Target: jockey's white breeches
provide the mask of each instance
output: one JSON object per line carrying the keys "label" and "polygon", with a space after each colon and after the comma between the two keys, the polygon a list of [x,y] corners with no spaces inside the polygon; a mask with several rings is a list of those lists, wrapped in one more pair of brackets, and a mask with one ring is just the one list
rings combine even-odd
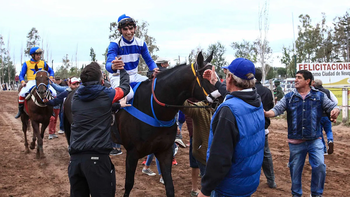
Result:
{"label": "jockey's white breeches", "polygon": [[[24,97],[25,97],[28,92],[29,94],[30,89],[36,85],[36,80],[30,80],[30,82],[29,80],[27,84],[26,82],[26,86],[22,88],[19,94],[19,96]],[[48,85],[50,91],[53,97],[56,97],[57,95],[56,91],[52,86]]]}
{"label": "jockey's white breeches", "polygon": [[[141,82],[146,80],[149,79],[145,76],[136,73],[134,74],[129,74],[130,83],[135,82]],[[110,73],[109,77],[110,79],[111,86],[114,88],[118,87],[120,84],[120,75],[118,75],[114,74],[114,75]],[[128,101],[133,98],[134,94],[133,90],[130,86],[130,91],[126,97],[127,97],[127,101]]]}

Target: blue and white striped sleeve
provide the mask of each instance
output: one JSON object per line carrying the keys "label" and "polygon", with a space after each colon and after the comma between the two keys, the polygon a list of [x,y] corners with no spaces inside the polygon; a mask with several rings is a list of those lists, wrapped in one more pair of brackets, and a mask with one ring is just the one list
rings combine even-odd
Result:
{"label": "blue and white striped sleeve", "polygon": [[118,53],[118,47],[117,43],[113,42],[110,42],[110,44],[108,48],[107,59],[105,67],[108,72],[113,73],[117,72],[118,71],[113,71],[112,68],[112,61],[116,59],[114,58],[117,57]]}
{"label": "blue and white striped sleeve", "polygon": [[157,66],[151,57],[148,50],[147,44],[144,41],[144,45],[142,47],[141,54],[147,65],[150,71],[151,70],[152,70],[156,68]]}

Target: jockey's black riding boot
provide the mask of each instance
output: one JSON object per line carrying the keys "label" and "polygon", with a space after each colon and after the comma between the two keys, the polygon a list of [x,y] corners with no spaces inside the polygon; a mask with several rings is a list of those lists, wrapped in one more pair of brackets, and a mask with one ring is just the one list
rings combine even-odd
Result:
{"label": "jockey's black riding boot", "polygon": [[24,104],[23,103],[19,103],[19,105],[18,110],[19,108],[18,113],[15,117],[17,119],[21,116],[21,112],[22,114],[24,109]]}

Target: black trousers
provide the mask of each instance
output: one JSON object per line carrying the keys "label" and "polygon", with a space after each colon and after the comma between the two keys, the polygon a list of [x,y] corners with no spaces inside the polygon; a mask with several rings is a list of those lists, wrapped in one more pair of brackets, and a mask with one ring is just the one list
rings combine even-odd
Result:
{"label": "black trousers", "polygon": [[110,159],[109,155],[93,154],[78,154],[74,155],[71,155],[70,163],[68,169],[68,174],[71,188],[70,191],[70,197],[89,197],[91,193],[91,197],[115,197],[116,184],[115,169],[113,164]]}

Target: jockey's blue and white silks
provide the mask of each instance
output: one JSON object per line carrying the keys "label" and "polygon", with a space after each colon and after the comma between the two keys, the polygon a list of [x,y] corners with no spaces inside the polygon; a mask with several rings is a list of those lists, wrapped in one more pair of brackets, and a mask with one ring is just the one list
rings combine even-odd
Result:
{"label": "jockey's blue and white silks", "polygon": [[111,73],[110,75],[111,77],[113,73],[117,73],[120,71],[113,71],[111,67],[112,65],[112,61],[117,57],[122,57],[122,60],[125,64],[124,68],[127,72],[130,75],[137,74],[140,55],[142,55],[143,58],[148,66],[149,69],[152,70],[157,67],[155,63],[151,57],[149,53],[148,48],[145,42],[141,39],[135,37],[130,41],[126,40],[122,35],[120,38],[110,43],[108,50],[106,68],[107,71]]}

